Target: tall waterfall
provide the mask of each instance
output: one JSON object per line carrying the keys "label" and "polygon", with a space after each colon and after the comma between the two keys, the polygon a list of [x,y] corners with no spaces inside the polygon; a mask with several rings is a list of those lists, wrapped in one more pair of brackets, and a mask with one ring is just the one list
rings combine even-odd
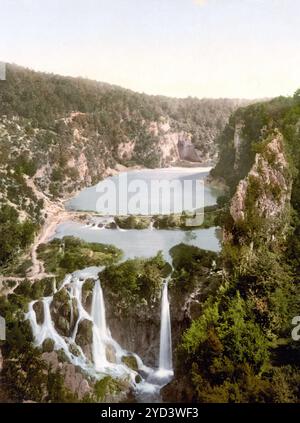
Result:
{"label": "tall waterfall", "polygon": [[164,284],[162,289],[161,312],[161,317],[160,340],[159,365],[159,371],[173,373],[172,354],[171,326],[170,315],[170,309],[168,295],[168,279]]}
{"label": "tall waterfall", "polygon": [[92,307],[91,316],[94,323],[93,328],[93,359],[96,369],[99,370],[107,363],[105,346],[105,342],[108,334],[106,323],[105,308],[103,296],[103,292],[99,280],[97,280],[94,287],[93,294]]}

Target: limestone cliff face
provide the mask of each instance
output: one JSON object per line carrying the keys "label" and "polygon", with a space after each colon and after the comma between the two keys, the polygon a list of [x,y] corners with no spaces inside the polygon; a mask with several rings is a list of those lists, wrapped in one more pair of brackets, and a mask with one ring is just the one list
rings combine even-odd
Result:
{"label": "limestone cliff face", "polygon": [[[106,313],[107,323],[113,337],[123,348],[136,353],[142,358],[145,364],[154,367],[158,366],[160,335],[161,312],[160,307],[160,300],[152,304],[144,305],[138,305],[126,313],[122,312],[118,313],[114,304],[112,304],[106,301]],[[172,335],[172,339],[173,349],[175,349],[180,339],[183,332],[189,325],[191,321],[191,316],[195,317],[200,308],[200,303],[199,298],[202,296],[197,288],[194,292],[178,297],[172,293],[172,289],[169,293],[171,317]]]}
{"label": "limestone cliff face", "polygon": [[162,122],[151,122],[149,130],[158,138],[158,148],[160,159],[160,166],[166,166],[183,160],[193,162],[199,162],[202,160],[193,143],[192,142],[192,134],[185,131],[179,131],[172,127],[172,121],[171,123],[167,120],[162,119]]}
{"label": "limestone cliff face", "polygon": [[230,214],[235,224],[249,223],[250,218],[254,215],[268,223],[268,230],[271,237],[275,235],[276,230],[285,222],[288,214],[291,192],[292,179],[289,167],[284,150],[283,136],[277,132],[266,141],[261,148],[261,152],[256,154],[254,163],[246,178],[240,181],[231,202],[230,209]]}

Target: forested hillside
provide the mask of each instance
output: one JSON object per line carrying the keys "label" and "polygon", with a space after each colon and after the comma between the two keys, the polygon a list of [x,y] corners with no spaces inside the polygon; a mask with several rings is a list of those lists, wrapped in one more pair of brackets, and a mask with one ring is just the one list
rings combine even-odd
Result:
{"label": "forested hillside", "polygon": [[[133,160],[144,165],[158,165],[160,159],[152,150],[158,140],[159,132],[183,132],[190,135],[192,143],[200,152],[200,156],[207,159],[215,157],[216,149],[214,143],[216,137],[224,127],[231,113],[239,105],[247,102],[240,100],[229,100],[225,99],[215,100],[206,99],[200,100],[194,98],[178,99],[140,94],[118,87],[79,78],[72,78],[34,72],[26,69],[7,65],[7,80],[1,83],[0,98],[0,116],[6,115],[9,119],[14,117],[23,118],[22,124],[29,130],[29,128],[53,132],[61,137],[63,134],[60,120],[68,118],[72,112],[77,112],[80,116],[78,124],[82,124],[92,135],[95,133],[99,136],[98,143],[108,146],[114,159],[120,159],[116,150],[119,145],[128,141],[135,142]],[[168,123],[170,128],[158,128],[158,133],[154,130],[153,124]],[[51,132],[42,145],[51,144]]]}
{"label": "forested hillside", "polygon": [[231,100],[201,100],[190,98],[184,100],[138,94],[122,88],[93,81],[40,73],[12,65],[7,65],[6,81],[0,81],[0,226],[1,242],[0,265],[4,264],[14,255],[30,244],[36,232],[46,217],[45,204],[58,198],[64,198],[79,189],[94,184],[113,171],[117,164],[129,166],[138,165],[149,167],[167,166],[183,159],[205,162],[212,160],[216,157],[215,139],[225,125],[230,114],[241,101]]}
{"label": "forested hillside", "polygon": [[176,391],[178,401],[191,400],[202,402],[300,402],[300,344],[292,339],[292,319],[300,313],[299,265],[300,203],[299,189],[300,151],[300,91],[291,98],[278,98],[271,101],[242,108],[234,113],[220,138],[220,159],[212,174],[215,178],[221,178],[229,188],[229,195],[218,200],[223,206],[223,214],[219,223],[223,226],[224,239],[220,268],[222,281],[217,289],[210,288],[210,294],[204,298],[199,319],[194,320],[183,336],[181,345],[177,350],[177,377],[165,390],[165,399],[169,398],[170,393]]}

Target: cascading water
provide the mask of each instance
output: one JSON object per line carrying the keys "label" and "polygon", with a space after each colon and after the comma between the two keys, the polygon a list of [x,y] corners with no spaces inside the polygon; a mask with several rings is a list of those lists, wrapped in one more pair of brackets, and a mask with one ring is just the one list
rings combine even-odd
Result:
{"label": "cascading water", "polygon": [[92,319],[94,323],[93,328],[93,359],[96,369],[99,370],[105,365],[107,364],[105,345],[106,340],[108,333],[106,325],[105,308],[102,289],[100,285],[100,281],[98,279],[95,284],[93,292],[92,309],[91,313]]}
{"label": "cascading water", "polygon": [[166,280],[164,284],[162,289],[161,312],[161,317],[160,340],[159,363],[159,372],[163,375],[169,376],[173,375],[172,352],[171,326],[170,312],[170,308],[168,296],[168,280]]}
{"label": "cascading water", "polygon": [[[142,401],[152,401],[159,398],[159,392],[162,386],[170,380],[173,374],[172,367],[172,355],[171,336],[170,313],[168,295],[168,280],[164,284],[162,290],[160,347],[159,362],[159,370],[154,370],[144,365],[140,357],[123,349],[112,337],[106,323],[105,304],[101,284],[98,278],[99,268],[89,268],[82,271],[75,272],[71,275],[66,276],[65,280],[59,288],[55,287],[54,294],[63,289],[68,293],[71,312],[70,319],[74,328],[69,337],[63,337],[57,331],[51,313],[51,305],[53,301],[53,296],[42,298],[44,321],[38,325],[34,304],[38,301],[32,301],[29,305],[29,310],[26,317],[30,321],[36,345],[40,347],[47,338],[53,339],[56,350],[63,350],[71,363],[80,367],[96,378],[102,378],[104,373],[115,377],[130,380],[136,392],[137,398]],[[76,343],[76,339],[80,322],[85,319],[91,321],[93,325],[92,352],[92,363],[87,357],[81,348]],[[85,309],[82,300],[82,288],[85,281],[91,278],[95,280],[92,295],[91,313]],[[127,355],[135,356],[138,368],[138,372],[131,369],[121,360]],[[72,306],[75,301],[77,305],[77,314],[75,322]],[[115,356],[113,362],[107,358],[107,349]],[[136,378],[139,371],[143,376],[141,382],[137,384]],[[72,352],[75,345],[79,354],[74,355]]]}
{"label": "cascading water", "polygon": [[161,319],[160,338],[159,361],[159,366],[157,370],[149,373],[145,387],[141,393],[140,400],[144,402],[155,402],[160,401],[160,389],[164,386],[171,380],[174,375],[172,361],[172,348],[171,331],[170,308],[168,296],[168,285],[169,277],[164,283],[162,288],[161,307]]}

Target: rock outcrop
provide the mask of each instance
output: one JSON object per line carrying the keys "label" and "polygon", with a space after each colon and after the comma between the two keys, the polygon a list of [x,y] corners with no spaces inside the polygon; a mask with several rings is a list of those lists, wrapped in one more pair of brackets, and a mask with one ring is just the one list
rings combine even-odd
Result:
{"label": "rock outcrop", "polygon": [[88,380],[80,370],[80,369],[73,365],[67,362],[62,362],[59,358],[58,352],[44,352],[41,357],[48,363],[50,367],[52,372],[59,371],[64,379],[64,385],[69,391],[77,396],[80,401],[87,395],[92,393],[93,384],[92,380]]}
{"label": "rock outcrop", "polygon": [[280,227],[285,220],[285,216],[288,212],[291,194],[291,189],[292,179],[284,150],[283,139],[282,134],[276,133],[262,144],[261,151],[256,154],[254,163],[246,178],[240,181],[231,202],[230,211],[231,216],[235,224],[248,223],[251,218],[253,219],[254,213],[266,222],[268,222],[268,229],[271,236],[275,234],[278,223]]}
{"label": "rock outcrop", "polygon": [[150,133],[158,138],[158,149],[160,160],[160,165],[163,167],[182,161],[199,162],[203,159],[198,153],[192,141],[192,134],[186,131],[179,131],[174,129],[168,120],[167,121],[162,118],[160,122],[151,122],[149,129]]}

